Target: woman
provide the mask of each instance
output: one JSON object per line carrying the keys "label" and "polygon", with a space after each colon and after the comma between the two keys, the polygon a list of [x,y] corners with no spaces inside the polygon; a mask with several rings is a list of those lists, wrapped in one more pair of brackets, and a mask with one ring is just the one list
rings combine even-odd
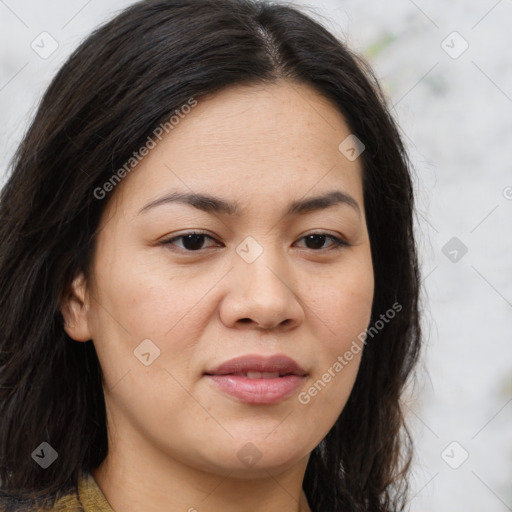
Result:
{"label": "woman", "polygon": [[393,511],[405,506],[411,447],[399,398],[417,359],[420,343],[418,308],[419,277],[413,231],[413,195],[407,158],[399,135],[371,71],[336,38],[296,8],[246,0],[149,0],[133,5],[90,36],[67,61],[52,82],[17,153],[1,197],[0,316],[0,480],[5,510],[65,509],[119,511]]}

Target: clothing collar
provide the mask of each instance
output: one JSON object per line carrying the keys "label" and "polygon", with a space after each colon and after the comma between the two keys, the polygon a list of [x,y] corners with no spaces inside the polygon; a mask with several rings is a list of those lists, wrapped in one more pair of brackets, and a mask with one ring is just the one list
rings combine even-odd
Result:
{"label": "clothing collar", "polygon": [[79,480],[78,485],[78,496],[83,508],[84,512],[114,512],[97,483],[92,474],[90,472],[82,475]]}

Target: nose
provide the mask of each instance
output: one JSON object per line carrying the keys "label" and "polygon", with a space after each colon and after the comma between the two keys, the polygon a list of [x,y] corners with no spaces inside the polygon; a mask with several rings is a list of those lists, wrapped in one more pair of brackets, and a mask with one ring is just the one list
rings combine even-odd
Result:
{"label": "nose", "polygon": [[281,331],[295,328],[304,321],[304,310],[297,295],[298,291],[294,282],[291,268],[282,255],[271,255],[267,248],[252,264],[245,261],[237,255],[234,256],[234,267],[229,274],[229,289],[220,306],[220,316],[222,321],[227,327],[236,328],[253,328]]}

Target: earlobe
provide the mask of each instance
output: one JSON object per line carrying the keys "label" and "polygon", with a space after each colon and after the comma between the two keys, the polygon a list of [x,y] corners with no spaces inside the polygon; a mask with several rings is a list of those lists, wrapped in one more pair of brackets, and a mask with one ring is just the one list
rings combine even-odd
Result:
{"label": "earlobe", "polygon": [[84,276],[81,272],[73,281],[64,300],[62,301],[60,309],[64,320],[64,329],[69,336],[76,341],[84,342],[90,340],[92,337],[89,327],[89,297]]}

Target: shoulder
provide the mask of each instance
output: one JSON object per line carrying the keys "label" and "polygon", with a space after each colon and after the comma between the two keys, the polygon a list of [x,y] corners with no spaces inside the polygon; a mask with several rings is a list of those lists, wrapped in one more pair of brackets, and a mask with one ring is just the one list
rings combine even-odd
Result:
{"label": "shoulder", "polygon": [[44,501],[46,502],[24,500],[16,497],[0,497],[0,512],[65,512],[84,512],[83,508],[76,496],[70,495],[57,499]]}
{"label": "shoulder", "polygon": [[38,499],[25,499],[19,496],[11,495],[0,491],[0,512],[65,512],[85,512],[82,506],[77,493],[71,491],[65,494],[61,493],[56,496],[48,496]]}
{"label": "shoulder", "polygon": [[25,500],[19,497],[0,492],[0,512],[113,512],[113,511],[91,473],[85,473],[80,476],[78,483],[78,487],[66,492],[62,492],[52,497],[47,496],[43,501],[42,499],[37,502]]}

